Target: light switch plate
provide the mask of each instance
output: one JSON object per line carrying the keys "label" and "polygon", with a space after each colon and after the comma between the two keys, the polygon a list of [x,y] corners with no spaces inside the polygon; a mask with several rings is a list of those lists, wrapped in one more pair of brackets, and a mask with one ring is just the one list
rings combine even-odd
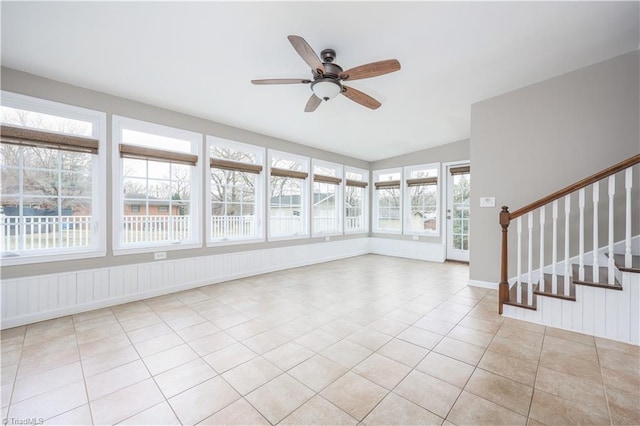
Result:
{"label": "light switch plate", "polygon": [[480,200],[480,207],[495,207],[495,197],[481,197]]}

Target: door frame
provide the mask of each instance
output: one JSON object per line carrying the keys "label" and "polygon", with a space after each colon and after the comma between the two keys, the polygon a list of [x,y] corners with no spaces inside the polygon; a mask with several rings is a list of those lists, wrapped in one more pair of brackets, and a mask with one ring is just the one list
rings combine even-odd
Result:
{"label": "door frame", "polygon": [[[471,165],[470,160],[461,160],[457,161],[447,162],[443,163],[442,178],[443,183],[441,197],[443,201],[441,214],[443,219],[442,234],[443,238],[442,242],[444,250],[444,261],[459,261],[461,260],[449,258],[449,239],[450,235],[449,226],[449,219],[447,219],[447,209],[448,211],[450,201],[449,196],[449,185],[451,181],[451,176],[448,170],[452,167]],[[460,262],[468,262],[463,260]]]}

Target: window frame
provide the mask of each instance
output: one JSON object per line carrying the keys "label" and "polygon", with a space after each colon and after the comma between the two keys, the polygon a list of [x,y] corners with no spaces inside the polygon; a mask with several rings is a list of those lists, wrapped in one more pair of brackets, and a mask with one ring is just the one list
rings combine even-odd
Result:
{"label": "window frame", "polygon": [[[265,242],[266,238],[266,232],[265,227],[266,223],[265,214],[265,181],[266,169],[265,165],[266,155],[266,148],[214,136],[206,135],[206,150],[208,162],[206,166],[206,223],[205,227],[206,231],[206,239],[208,247],[216,246]],[[213,201],[211,195],[210,161],[214,158],[211,154],[211,149],[216,144],[227,148],[240,150],[256,155],[256,163],[247,163],[262,166],[262,171],[256,174],[255,201],[255,211],[256,225],[259,231],[257,236],[245,237],[238,237],[214,239],[211,236],[211,219],[212,217],[211,208]]]}
{"label": "window frame", "polygon": [[[438,162],[403,167],[403,180],[402,180],[404,196],[404,216],[403,235],[409,235],[439,237],[441,226],[441,180],[442,182],[441,164]],[[436,176],[437,182],[435,185],[435,190],[436,204],[434,209],[436,216],[435,230],[426,230],[418,231],[411,229],[411,213],[412,209],[411,202],[411,187],[408,182],[411,180],[411,173],[419,170],[436,170]]]}
{"label": "window frame", "polygon": [[[311,169],[313,173],[311,173],[312,182],[310,182],[311,186],[311,206],[310,210],[311,222],[311,237],[322,237],[339,235],[343,235],[344,209],[340,207],[343,205],[344,183],[345,185],[344,172],[344,166],[340,164],[316,159],[312,159]],[[326,179],[327,183],[335,186],[334,212],[336,216],[336,228],[325,231],[317,231],[314,221],[314,216],[313,212],[315,204],[315,182],[323,183],[322,178],[329,175],[319,173],[315,173],[315,166],[335,170],[335,179]],[[336,181],[339,179],[339,183],[333,183],[328,181]]]}
{"label": "window frame", "polygon": [[[308,157],[277,150],[267,149],[267,160],[268,170],[267,183],[265,193],[267,200],[267,209],[265,213],[267,228],[268,241],[275,241],[308,238],[310,237],[310,183],[311,179],[310,168],[310,158]],[[301,198],[300,202],[302,211],[300,215],[301,216],[302,232],[293,234],[273,234],[271,227],[271,198],[272,172],[273,168],[272,163],[274,157],[286,160],[300,162],[304,170],[291,173],[296,174],[307,173],[306,178],[302,179],[301,190]]]}
{"label": "window frame", "polygon": [[[397,168],[392,168],[373,171],[373,184],[372,189],[373,193],[372,198],[372,208],[373,212],[372,217],[372,229],[374,233],[387,234],[393,234],[400,235],[403,233],[404,223],[403,217],[404,211],[404,205],[403,200],[404,196],[403,185],[403,167],[395,167]],[[378,190],[375,184],[379,182],[379,176],[387,174],[394,174],[396,173],[400,174],[399,185],[399,216],[400,228],[399,230],[379,227],[379,201]]]}
{"label": "window frame", "polygon": [[[161,251],[169,251],[189,249],[202,247],[201,215],[202,151],[204,144],[202,134],[191,131],[123,116],[112,115],[112,165],[113,203],[112,207],[113,245],[113,252],[114,256],[141,253],[145,253]],[[120,147],[123,130],[127,130],[183,140],[191,144],[190,154],[198,156],[197,164],[193,166],[190,182],[190,208],[192,233],[191,238],[183,243],[172,241],[146,242],[131,244],[124,243],[123,222],[124,215],[123,172],[122,168],[123,160],[120,154]],[[128,145],[139,145],[124,143]],[[151,158],[149,160],[158,161]]]}
{"label": "window frame", "polygon": [[[100,194],[105,194],[107,186],[106,169],[106,161],[108,148],[107,137],[107,114],[104,112],[2,90],[0,96],[2,106],[92,123],[92,133],[91,138],[98,140],[99,145],[97,154],[92,154],[92,190],[91,195],[92,215],[92,246],[85,248],[55,248],[37,253],[31,254],[22,253],[13,257],[3,257],[0,261],[3,266],[19,265],[102,257],[106,256],[107,246],[106,220],[106,199]],[[53,132],[36,128],[18,126],[6,123],[11,126],[42,131],[56,135],[62,135],[77,136],[72,134]]]}
{"label": "window frame", "polygon": [[[369,221],[370,213],[369,202],[370,184],[369,186],[370,172],[371,171],[348,166],[344,166],[344,173],[343,198],[344,209],[343,210],[343,226],[344,234],[358,234],[369,233],[370,226]],[[362,202],[362,211],[363,229],[347,229],[347,216],[346,211],[347,207],[346,202],[346,194],[349,180],[347,177],[348,173],[360,174],[365,179],[361,181],[367,184],[363,189],[362,194],[363,197]]]}

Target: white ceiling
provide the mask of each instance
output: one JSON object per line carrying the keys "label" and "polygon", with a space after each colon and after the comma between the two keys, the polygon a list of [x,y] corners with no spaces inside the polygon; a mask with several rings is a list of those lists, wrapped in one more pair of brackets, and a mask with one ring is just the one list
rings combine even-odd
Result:
{"label": "white ceiling", "polygon": [[[65,82],[162,107],[303,144],[370,161],[382,159],[468,138],[470,134],[470,104],[637,49],[639,44],[639,2],[542,2],[522,3],[500,2],[198,2],[192,3],[2,2],[2,65]],[[313,113],[302,112],[311,92],[307,85],[257,86],[250,84],[251,78],[310,78],[310,70],[286,40],[289,33],[303,36],[318,54],[324,47],[337,50],[336,62],[346,69],[373,61],[397,58],[403,67],[396,73],[347,83],[381,101],[383,106],[374,112],[341,96],[321,106]]]}

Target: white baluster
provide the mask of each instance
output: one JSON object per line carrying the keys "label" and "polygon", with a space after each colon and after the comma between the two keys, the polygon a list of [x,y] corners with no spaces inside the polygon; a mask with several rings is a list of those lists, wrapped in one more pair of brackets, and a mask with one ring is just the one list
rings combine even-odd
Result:
{"label": "white baluster", "polygon": [[598,284],[599,280],[599,253],[598,230],[598,213],[599,191],[599,182],[595,182],[593,185],[593,263],[592,267],[593,267],[592,281]]}
{"label": "white baluster", "polygon": [[569,193],[565,198],[565,205],[564,209],[565,215],[564,258],[565,263],[564,268],[564,295],[569,297],[570,291],[570,248],[570,209],[571,197]]}
{"label": "white baluster", "polygon": [[609,255],[608,260],[608,282],[611,286],[615,281],[614,267],[615,269],[614,256],[614,206],[615,184],[615,175],[610,175],[608,181],[609,210],[608,225],[608,251]]}
{"label": "white baluster", "polygon": [[583,188],[579,190],[579,213],[580,217],[579,228],[579,281],[584,281],[584,219],[585,197],[585,189]]}
{"label": "white baluster", "polygon": [[527,282],[528,286],[527,288],[528,292],[527,305],[532,306],[533,304],[533,282],[532,275],[533,253],[532,255],[533,247],[533,212],[529,212],[528,215],[528,264],[528,278]]}
{"label": "white baluster", "polygon": [[557,230],[558,206],[558,202],[556,199],[552,204],[552,293],[557,295]]}
{"label": "white baluster", "polygon": [[545,264],[544,256],[545,234],[544,230],[545,220],[545,208],[544,206],[539,209],[540,213],[540,251],[539,260],[540,264],[539,279],[539,290],[544,293],[544,262]]}
{"label": "white baluster", "polygon": [[520,304],[522,303],[522,299],[521,288],[522,290],[521,281],[521,244],[522,224],[521,217],[518,217],[517,220],[517,303]]}
{"label": "white baluster", "polygon": [[632,168],[630,167],[625,170],[625,179],[626,201],[626,210],[625,217],[626,215],[625,244],[625,267],[630,268],[632,267],[631,240],[631,200],[632,178]]}

